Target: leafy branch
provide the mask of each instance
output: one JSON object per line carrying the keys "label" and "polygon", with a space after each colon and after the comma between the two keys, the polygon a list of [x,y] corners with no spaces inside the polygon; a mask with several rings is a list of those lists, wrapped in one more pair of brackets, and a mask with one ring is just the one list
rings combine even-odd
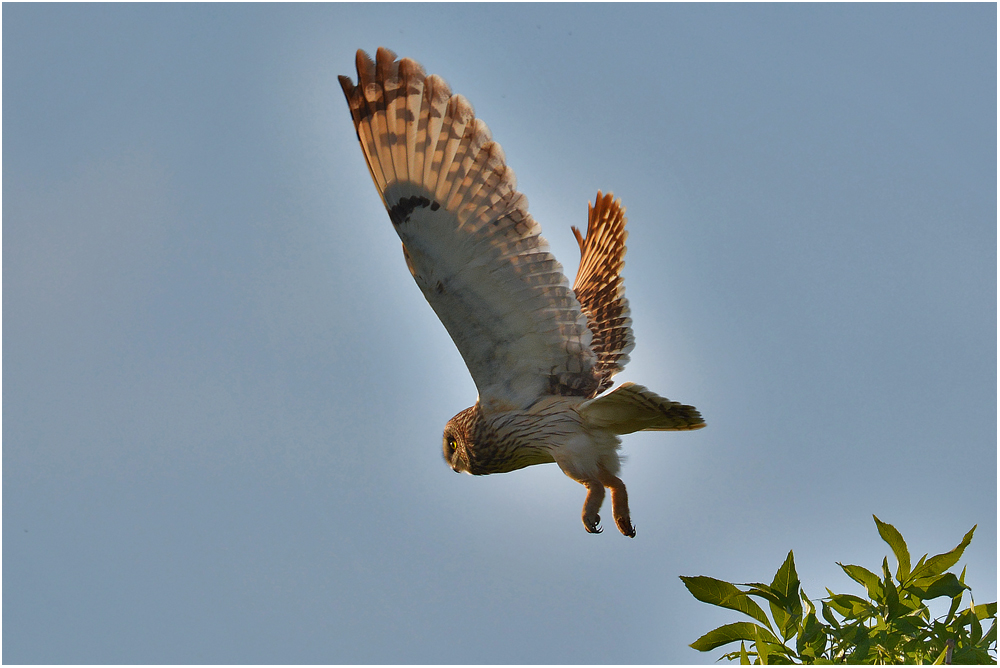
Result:
{"label": "leafy branch", "polygon": [[[828,591],[818,609],[801,588],[791,550],[770,584],[756,583],[734,584],[706,576],[680,577],[692,595],[700,601],[743,613],[754,621],[733,622],[712,630],[690,645],[695,649],[706,652],[739,641],[739,649],[719,657],[744,664],[841,663],[893,664],[898,663],[996,663],[997,625],[997,602],[976,605],[966,582],[964,567],[960,576],[947,571],[958,562],[973,536],[975,525],[953,550],[927,558],[926,553],[912,568],[909,551],[901,534],[892,526],[873,516],[881,538],[890,546],[896,561],[895,573],[890,572],[888,557],[883,559],[880,575],[861,566],[838,563],[847,575],[865,588],[867,598]],[[942,597],[951,598],[949,612],[942,617],[932,620],[926,601]],[[770,618],[754,598],[767,602]],[[971,603],[963,609],[962,601],[968,589]],[[983,623],[993,621],[984,634]]]}

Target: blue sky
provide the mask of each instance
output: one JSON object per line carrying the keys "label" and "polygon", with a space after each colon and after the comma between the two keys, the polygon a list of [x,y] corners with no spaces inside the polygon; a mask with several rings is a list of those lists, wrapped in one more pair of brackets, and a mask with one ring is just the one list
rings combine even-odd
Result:
{"label": "blue sky", "polygon": [[[733,581],[768,580],[791,548],[807,594],[855,589],[834,561],[877,567],[886,552],[870,516],[895,524],[917,555],[950,550],[974,523],[980,526],[963,562],[978,602],[996,600],[996,5],[7,5],[3,8],[3,302],[3,519],[4,659],[9,663],[394,663],[712,663],[686,644],[733,617],[693,600],[677,576],[705,574]],[[586,534],[578,518],[584,490],[551,465],[490,477],[456,476],[440,459],[441,428],[475,398],[475,388],[456,349],[415,286],[363,161],[336,76],[353,73],[354,51],[384,45],[417,60],[471,100],[502,146],[558,259],[573,273],[577,255],[569,225],[582,225],[596,190],[612,190],[628,208],[630,236],[625,275],[638,347],[620,376],[700,408],[709,425],[701,432],[626,436],[624,471],[638,537]]]}

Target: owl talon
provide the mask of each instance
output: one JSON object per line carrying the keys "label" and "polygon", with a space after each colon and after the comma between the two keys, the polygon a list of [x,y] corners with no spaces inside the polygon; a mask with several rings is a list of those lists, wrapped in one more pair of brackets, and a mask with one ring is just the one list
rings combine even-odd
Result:
{"label": "owl talon", "polygon": [[588,488],[588,493],[583,507],[582,516],[582,520],[588,533],[599,534],[604,530],[600,527],[600,517],[598,512],[603,502],[605,495],[605,490],[603,485],[598,481],[590,481],[582,483]]}
{"label": "owl talon", "polygon": [[629,517],[615,517],[616,524],[619,530],[624,536],[633,538],[637,535],[634,527],[631,523]]}
{"label": "owl talon", "polygon": [[603,532],[603,529],[600,525],[600,515],[595,515],[592,521],[586,518],[585,517],[584,522],[585,528],[588,533],[599,534]]}

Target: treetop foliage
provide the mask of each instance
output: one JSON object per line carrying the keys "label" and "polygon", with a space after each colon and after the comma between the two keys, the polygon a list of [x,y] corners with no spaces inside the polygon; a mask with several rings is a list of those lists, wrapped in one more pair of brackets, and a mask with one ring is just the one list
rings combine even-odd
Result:
{"label": "treetop foliage", "polygon": [[[976,605],[965,581],[965,568],[958,577],[948,570],[957,563],[974,536],[975,525],[953,550],[928,558],[926,554],[912,566],[909,550],[899,530],[873,516],[878,532],[891,549],[896,561],[895,573],[890,572],[888,557],[884,558],[878,573],[857,565],[837,563],[851,579],[863,586],[868,598],[826,590],[828,595],[818,600],[819,608],[806,595],[797,576],[792,550],[769,584],[755,583],[734,584],[706,576],[680,577],[693,596],[702,602],[741,612],[753,620],[728,623],[707,633],[690,645],[701,652],[739,641],[740,648],[719,657],[744,664],[917,663],[996,664],[997,624],[997,602]],[[932,620],[926,601],[944,597],[952,599],[947,615]],[[770,616],[766,612],[754,599],[767,601]],[[966,608],[961,605],[967,589],[971,600]],[[992,618],[992,624],[984,634],[983,623]]]}

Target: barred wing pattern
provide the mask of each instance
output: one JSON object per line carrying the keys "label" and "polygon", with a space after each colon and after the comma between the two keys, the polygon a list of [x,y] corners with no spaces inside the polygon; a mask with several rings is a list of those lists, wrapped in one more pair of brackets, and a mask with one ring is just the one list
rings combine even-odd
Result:
{"label": "barred wing pattern", "polygon": [[625,242],[627,238],[625,208],[610,194],[604,195],[598,190],[595,205],[588,205],[588,226],[585,238],[576,227],[571,227],[580,247],[581,261],[573,287],[574,292],[588,318],[588,323],[593,335],[591,347],[597,357],[596,369],[601,382],[594,394],[602,392],[613,384],[612,376],[623,369],[629,360],[628,354],[635,346],[628,302],[624,295],[624,283],[620,273],[624,264]]}
{"label": "barred wing pattern", "polygon": [[601,384],[586,317],[531,215],[502,151],[464,97],[452,94],[446,83],[436,75],[426,76],[420,65],[409,59],[396,60],[393,52],[380,47],[374,63],[362,50],[357,53],[358,85],[345,76],[340,79],[369,170],[403,244],[404,255],[417,284],[455,342],[477,386],[483,411],[525,409],[545,394],[593,396]]}

